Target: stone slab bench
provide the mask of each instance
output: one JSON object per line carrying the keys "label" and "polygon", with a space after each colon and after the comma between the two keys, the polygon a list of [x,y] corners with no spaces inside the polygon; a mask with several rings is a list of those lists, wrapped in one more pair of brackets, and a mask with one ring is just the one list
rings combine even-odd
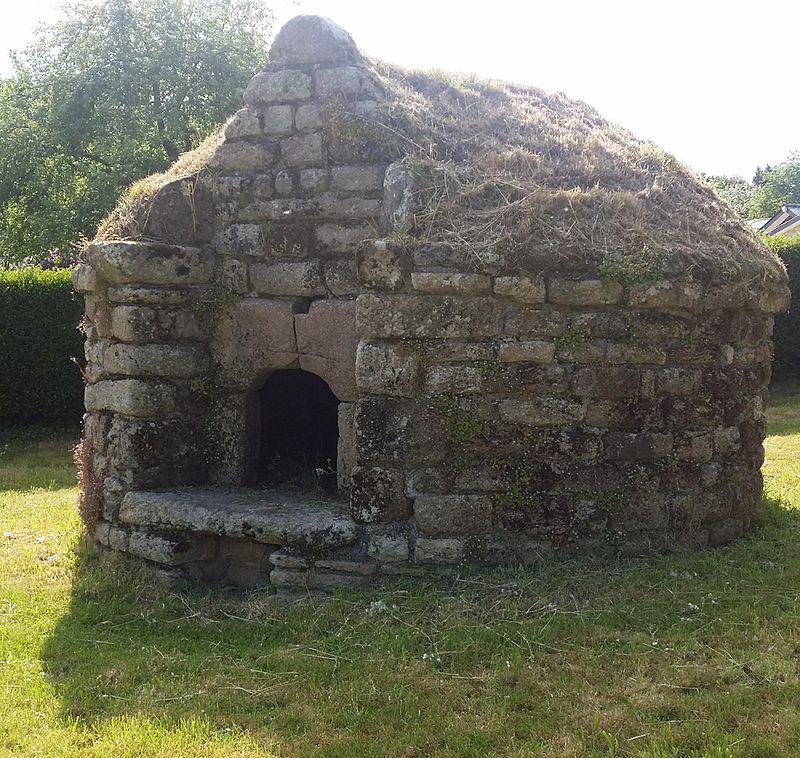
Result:
{"label": "stone slab bench", "polygon": [[316,552],[352,544],[359,538],[361,529],[339,504],[310,496],[264,489],[187,488],[173,491],[133,491],[126,494],[120,508],[119,519],[126,524],[154,529],[170,529],[248,539],[263,543]]}

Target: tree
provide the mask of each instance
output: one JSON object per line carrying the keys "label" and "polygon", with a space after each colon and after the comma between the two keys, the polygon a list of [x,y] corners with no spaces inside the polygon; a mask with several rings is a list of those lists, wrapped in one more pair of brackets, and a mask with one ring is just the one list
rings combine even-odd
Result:
{"label": "tree", "polygon": [[800,203],[800,153],[793,153],[788,160],[772,168],[768,167],[761,172],[761,184],[755,187],[752,200],[748,209],[752,217],[768,217],[774,215],[786,203]]}
{"label": "tree", "polygon": [[259,0],[82,0],[64,7],[59,21],[42,29],[38,41],[15,57],[15,76],[0,83],[0,261],[11,262],[52,247],[66,246],[92,233],[100,219],[112,209],[122,191],[136,179],[165,168],[182,152],[191,149],[239,106],[248,81],[266,62],[267,36],[273,18]]}
{"label": "tree", "polygon": [[715,188],[719,196],[728,202],[731,207],[742,217],[747,218],[753,193],[753,186],[743,178],[738,176],[729,177],[727,176],[714,176],[708,178]]}

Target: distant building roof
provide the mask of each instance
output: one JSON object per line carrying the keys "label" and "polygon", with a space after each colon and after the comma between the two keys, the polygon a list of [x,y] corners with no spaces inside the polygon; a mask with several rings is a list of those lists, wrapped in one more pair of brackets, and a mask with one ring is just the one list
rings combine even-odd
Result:
{"label": "distant building roof", "polygon": [[800,233],[800,204],[786,204],[775,214],[764,223],[759,224],[763,219],[757,219],[749,222],[754,229],[761,232],[767,236],[789,236]]}
{"label": "distant building roof", "polygon": [[758,231],[762,229],[767,223],[771,219],[768,217],[766,218],[761,218],[750,220],[747,222],[754,230]]}

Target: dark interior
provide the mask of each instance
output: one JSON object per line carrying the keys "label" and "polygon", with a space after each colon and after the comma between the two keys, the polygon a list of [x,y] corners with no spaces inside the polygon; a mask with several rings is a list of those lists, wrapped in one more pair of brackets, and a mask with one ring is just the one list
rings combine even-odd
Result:
{"label": "dark interior", "polygon": [[275,372],[268,378],[260,392],[261,438],[259,468],[259,480],[269,484],[301,489],[335,492],[338,436],[338,400],[325,382],[314,374],[298,369],[288,369]]}

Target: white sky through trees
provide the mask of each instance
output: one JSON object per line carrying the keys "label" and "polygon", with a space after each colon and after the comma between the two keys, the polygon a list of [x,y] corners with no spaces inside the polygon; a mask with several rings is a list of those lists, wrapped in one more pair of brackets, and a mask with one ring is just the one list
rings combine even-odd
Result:
{"label": "white sky through trees", "polygon": [[[325,14],[349,31],[366,54],[411,67],[464,71],[562,91],[597,108],[606,117],[625,126],[640,137],[650,139],[698,171],[714,174],[739,174],[750,180],[757,165],[778,163],[800,148],[800,99],[794,93],[798,37],[791,6],[777,3],[745,4],[735,0],[675,0],[658,4],[640,0],[573,0],[557,3],[534,0],[475,3],[406,0],[400,2],[340,0],[264,0],[265,7],[275,9],[279,24],[298,12]],[[0,75],[13,71],[7,53],[34,40],[37,22],[56,20],[61,0],[0,0]]]}

